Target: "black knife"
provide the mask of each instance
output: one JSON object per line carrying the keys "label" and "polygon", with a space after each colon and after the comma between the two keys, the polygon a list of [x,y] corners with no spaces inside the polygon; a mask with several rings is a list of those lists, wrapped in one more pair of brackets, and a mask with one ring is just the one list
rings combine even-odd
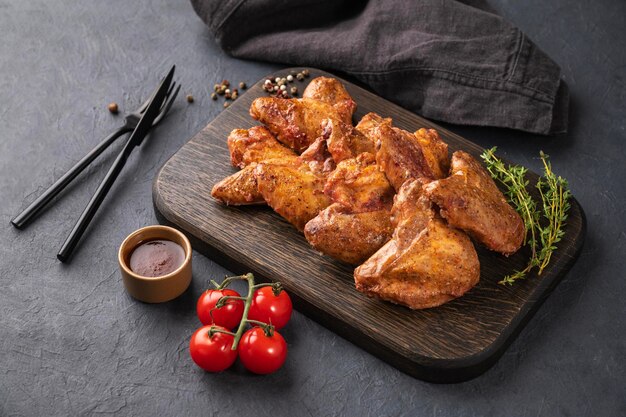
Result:
{"label": "black knife", "polygon": [[173,79],[175,68],[174,65],[161,83],[147,108],[123,149],[117,157],[82,213],[77,222],[65,241],[56,257],[62,262],[67,262],[70,258],[74,250],[93,217],[119,174],[124,166],[133,149],[140,144],[151,128],[154,120],[158,115],[161,107],[167,95],[168,90]]}

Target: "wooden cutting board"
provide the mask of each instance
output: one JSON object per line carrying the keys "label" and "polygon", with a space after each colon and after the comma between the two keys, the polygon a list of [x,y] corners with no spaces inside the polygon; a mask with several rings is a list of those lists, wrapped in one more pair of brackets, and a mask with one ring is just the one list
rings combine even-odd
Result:
{"label": "wooden cutting board", "polygon": [[[261,80],[242,95],[185,145],[162,168],[153,183],[153,201],[159,220],[185,230],[192,240],[194,248],[235,273],[253,272],[260,281],[279,280],[290,293],[298,310],[364,349],[410,375],[433,382],[457,382],[477,376],[494,364],[573,264],[581,249],[585,233],[585,216],[579,204],[573,199],[564,239],[541,277],[533,275],[511,287],[496,283],[504,276],[525,265],[529,255],[525,249],[508,258],[477,247],[481,265],[481,282],[464,296],[437,308],[417,311],[367,297],[354,289],[353,268],[318,253],[309,246],[303,235],[270,209],[264,206],[226,207],[211,199],[210,190],[215,183],[236,171],[230,164],[226,139],[232,129],[253,127],[256,123],[247,112],[254,98],[266,95]],[[394,125],[412,132],[422,127],[435,128],[449,145],[450,153],[461,148],[477,158],[484,149],[451,132],[355,85],[342,80],[358,105],[355,120],[372,111],[393,119]],[[333,76],[322,71],[310,69],[311,77],[302,82],[293,81],[301,93],[309,80],[320,75]],[[285,69],[267,77],[285,76],[292,69]],[[531,173],[532,184],[538,178]]]}

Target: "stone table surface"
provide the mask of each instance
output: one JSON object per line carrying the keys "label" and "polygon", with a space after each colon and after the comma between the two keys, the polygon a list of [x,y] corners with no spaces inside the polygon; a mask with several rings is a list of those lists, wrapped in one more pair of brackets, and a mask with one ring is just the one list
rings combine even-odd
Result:
{"label": "stone table surface", "polygon": [[[219,375],[203,373],[191,361],[187,352],[189,336],[198,326],[194,303],[209,279],[229,273],[213,262],[195,253],[192,286],[180,299],[156,306],[133,301],[123,289],[116,259],[117,248],[125,236],[137,228],[157,222],[152,208],[151,183],[159,167],[222,109],[208,97],[214,83],[224,78],[251,83],[284,65],[239,61],[221,52],[186,0],[84,1],[0,0],[0,336],[0,416],[130,415],[135,416],[295,416],[562,416],[626,416],[625,309],[626,197],[626,2],[605,0],[493,1],[492,5],[527,34],[560,64],[571,91],[571,126],[567,136],[543,137],[505,130],[448,126],[454,131],[486,147],[497,145],[506,158],[539,170],[537,155],[541,148],[551,155],[556,171],[570,180],[572,190],[587,213],[588,235],[578,262],[495,366],[475,380],[453,385],[434,385],[409,377],[298,313],[283,333],[289,344],[289,358],[282,371],[267,377],[252,376],[239,366]],[[23,232],[13,228],[8,221],[122,120],[105,110],[109,101],[119,102],[122,112],[136,107],[173,63],[184,92],[197,98],[192,105],[180,98],[167,120],[131,158],[93,222],[70,264],[60,264],[54,256],[120,146],[114,147],[63,193],[63,197]]]}

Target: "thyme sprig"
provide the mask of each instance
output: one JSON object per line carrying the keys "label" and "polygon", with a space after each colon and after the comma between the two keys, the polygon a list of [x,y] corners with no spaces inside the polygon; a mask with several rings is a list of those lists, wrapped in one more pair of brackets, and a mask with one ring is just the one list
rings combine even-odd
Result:
{"label": "thyme sprig", "polygon": [[547,221],[547,225],[540,229],[541,246],[542,247],[538,257],[540,261],[538,274],[541,274],[550,261],[553,251],[557,249],[556,243],[560,242],[564,234],[563,227],[567,218],[567,213],[570,207],[569,199],[571,194],[567,180],[554,174],[547,155],[541,150],[540,157],[544,166],[544,177],[540,178],[537,184],[537,187],[541,195],[543,207],[544,217]]}
{"label": "thyme sprig", "polygon": [[486,163],[488,171],[493,178],[504,186],[506,197],[523,219],[526,231],[524,243],[530,247],[531,255],[528,263],[525,268],[504,277],[499,283],[511,285],[519,279],[524,279],[533,268],[537,267],[539,276],[550,261],[553,251],[557,249],[556,245],[562,238],[564,234],[564,227],[570,205],[568,200],[571,195],[567,181],[563,178],[554,174],[547,155],[541,151],[540,156],[544,166],[544,176],[540,178],[536,185],[541,197],[543,216],[543,222],[535,201],[530,195],[528,191],[529,182],[526,178],[527,169],[521,166],[511,165],[505,165],[495,154],[497,147],[483,151],[481,157]]}

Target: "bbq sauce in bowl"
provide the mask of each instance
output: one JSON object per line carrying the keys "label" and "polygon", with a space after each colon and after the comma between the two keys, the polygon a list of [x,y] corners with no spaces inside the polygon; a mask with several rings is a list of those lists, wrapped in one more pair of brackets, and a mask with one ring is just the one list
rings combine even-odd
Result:
{"label": "bbq sauce in bowl", "polygon": [[133,251],[130,257],[129,264],[130,268],[135,274],[146,277],[160,277],[171,273],[178,269],[185,261],[185,251],[180,245],[172,241],[163,239],[157,239],[144,242],[137,246]]}

